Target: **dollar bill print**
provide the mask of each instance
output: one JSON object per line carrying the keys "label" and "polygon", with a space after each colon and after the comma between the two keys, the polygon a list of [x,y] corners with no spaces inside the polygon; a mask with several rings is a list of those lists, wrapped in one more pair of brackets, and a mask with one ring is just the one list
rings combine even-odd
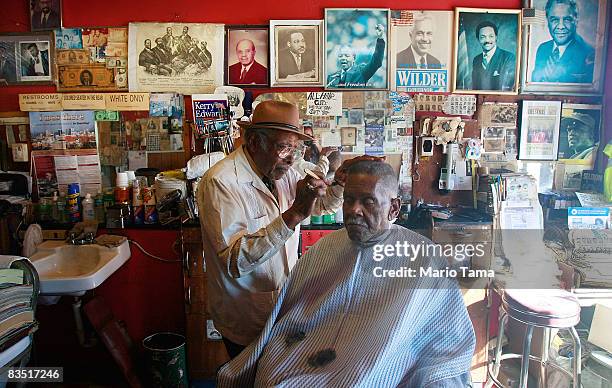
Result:
{"label": "dollar bill print", "polygon": [[120,58],[116,57],[107,57],[106,60],[106,67],[109,68],[127,67],[127,57]]}
{"label": "dollar bill print", "polygon": [[75,91],[103,91],[118,90],[115,80],[115,69],[108,69],[105,65],[95,64],[89,64],[85,65],[62,65],[58,66],[58,92]]}
{"label": "dollar bill print", "polygon": [[56,61],[58,65],[79,64],[90,64],[90,58],[88,50],[76,49],[70,49],[68,50],[56,50]]}

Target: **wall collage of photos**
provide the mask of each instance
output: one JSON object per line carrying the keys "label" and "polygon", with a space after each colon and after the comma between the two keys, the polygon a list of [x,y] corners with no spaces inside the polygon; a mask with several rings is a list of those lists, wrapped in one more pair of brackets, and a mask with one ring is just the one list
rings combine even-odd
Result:
{"label": "wall collage of photos", "polygon": [[[503,125],[488,124],[482,128],[481,147],[491,161],[496,154],[515,155],[519,161],[560,161],[578,171],[592,168],[603,133],[601,96],[603,89],[610,3],[606,0],[524,0],[522,9],[457,8],[446,11],[393,10],[382,8],[325,8],[322,20],[270,20],[268,25],[228,25],[211,23],[133,22],[128,25],[96,28],[62,28],[61,0],[30,0],[31,33],[0,34],[0,85],[55,84],[58,92],[160,92],[184,94],[212,93],[223,84],[253,91],[278,87],[336,91],[385,91],[389,104],[402,94],[413,100],[413,109],[430,115],[449,114],[471,115],[469,111],[450,110],[443,107],[462,95],[532,95],[512,108],[513,116]],[[380,125],[387,130],[394,114],[384,111],[382,120],[364,106],[361,125]],[[420,109],[421,94],[441,93],[438,104],[425,104],[429,109]],[[560,103],[569,96],[591,96],[588,104]],[[347,124],[356,123],[356,109],[345,109]],[[550,101],[549,95],[560,96],[557,101]],[[177,138],[170,149],[179,148]],[[538,101],[537,95],[548,96]]]}

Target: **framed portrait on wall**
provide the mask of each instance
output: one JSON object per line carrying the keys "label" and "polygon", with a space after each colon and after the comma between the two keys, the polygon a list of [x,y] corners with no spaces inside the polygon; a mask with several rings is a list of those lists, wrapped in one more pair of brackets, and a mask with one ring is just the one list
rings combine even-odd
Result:
{"label": "framed portrait on wall", "polygon": [[51,33],[40,32],[23,35],[16,34],[6,35],[0,35],[0,85],[19,84],[48,84],[52,83],[54,74],[54,60],[55,56],[54,51],[53,38]]}
{"label": "framed portrait on wall", "polygon": [[270,20],[270,83],[272,87],[289,86],[323,86],[323,67],[322,54],[323,20]]}
{"label": "framed portrait on wall", "polygon": [[521,10],[499,9],[455,8],[455,28],[454,73],[453,92],[459,93],[498,94],[518,94],[520,41],[521,31]]}
{"label": "framed portrait on wall", "polygon": [[522,105],[520,129],[519,160],[528,160],[549,161],[556,160],[559,143],[559,133],[561,114],[561,101],[537,101],[523,100]]}
{"label": "framed portrait on wall", "polygon": [[521,90],[524,93],[537,93],[541,92],[583,94],[598,94],[602,93],[606,56],[606,43],[609,29],[607,25],[609,10],[609,0],[524,0],[525,13],[529,13],[523,37],[523,70]]}
{"label": "framed portrait on wall", "polygon": [[391,10],[391,44],[390,48],[391,76],[391,88],[398,91],[411,92],[450,92],[450,82],[452,57],[453,11],[425,11]]}
{"label": "framed portrait on wall", "polygon": [[389,25],[390,9],[351,9],[325,8],[325,89],[338,89],[385,90],[389,88],[389,67],[388,62]]}
{"label": "framed portrait on wall", "polygon": [[593,166],[597,152],[601,137],[602,119],[602,105],[574,104],[563,104],[561,114],[559,142],[558,159],[568,163],[582,164]]}
{"label": "framed portrait on wall", "polygon": [[30,6],[30,12],[31,30],[35,31],[52,30],[61,28],[62,24],[61,9],[61,0],[29,0]]}
{"label": "framed portrait on wall", "polygon": [[[188,95],[198,93],[212,93],[216,86],[223,84],[224,32],[224,25],[207,23],[129,23],[128,40],[129,53],[128,62],[128,80],[130,92],[174,92]],[[89,46],[88,40],[95,47],[96,35],[86,34],[84,29],[83,34],[83,47]],[[112,33],[109,27],[109,39]]]}
{"label": "framed portrait on wall", "polygon": [[225,65],[225,75],[226,85],[245,87],[265,87],[269,85],[269,73],[268,69],[269,63],[269,26],[239,25],[227,25],[226,30]]}

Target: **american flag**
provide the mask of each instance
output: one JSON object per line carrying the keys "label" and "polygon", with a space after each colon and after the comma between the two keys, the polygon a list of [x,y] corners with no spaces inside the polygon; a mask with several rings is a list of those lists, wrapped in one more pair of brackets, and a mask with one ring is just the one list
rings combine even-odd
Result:
{"label": "american flag", "polygon": [[413,11],[403,10],[393,10],[395,11],[391,11],[391,21],[392,25],[409,25],[409,26],[413,25],[414,18]]}
{"label": "american flag", "polygon": [[542,26],[546,24],[546,16],[545,11],[533,8],[526,8],[522,10],[522,20],[524,25],[542,25]]}
{"label": "american flag", "polygon": [[457,73],[455,82],[457,87],[461,89],[470,89],[472,83],[470,66],[468,54],[466,33],[464,24],[463,23],[463,19],[459,16],[459,32],[457,54]]}

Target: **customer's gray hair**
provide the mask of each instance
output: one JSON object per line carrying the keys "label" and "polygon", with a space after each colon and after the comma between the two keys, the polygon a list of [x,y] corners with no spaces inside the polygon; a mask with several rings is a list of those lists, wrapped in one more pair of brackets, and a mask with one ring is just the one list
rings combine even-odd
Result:
{"label": "customer's gray hair", "polygon": [[384,185],[391,195],[397,195],[398,189],[398,180],[395,172],[391,165],[385,162],[377,160],[362,160],[364,161],[359,161],[350,166],[347,172],[347,176],[360,174],[374,176],[378,178]]}

